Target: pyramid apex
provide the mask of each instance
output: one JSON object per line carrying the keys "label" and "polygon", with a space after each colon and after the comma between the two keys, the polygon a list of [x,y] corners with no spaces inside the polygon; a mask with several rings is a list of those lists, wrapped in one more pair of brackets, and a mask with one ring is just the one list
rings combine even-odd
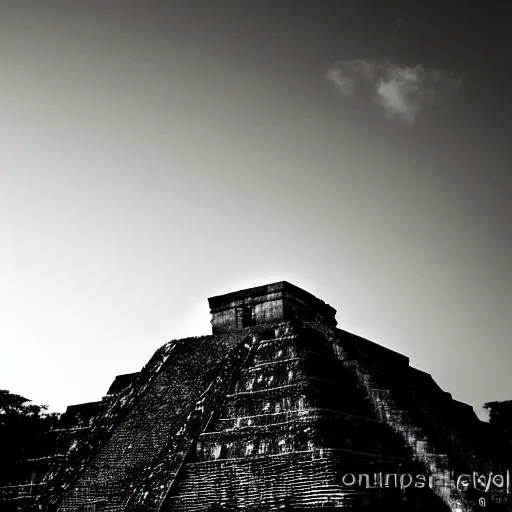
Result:
{"label": "pyramid apex", "polygon": [[335,319],[336,310],[310,293],[286,281],[281,281],[274,283],[245,289],[214,297],[208,299],[212,316],[212,329],[214,334],[259,324],[287,321],[296,321],[317,322],[332,326],[338,325]]}

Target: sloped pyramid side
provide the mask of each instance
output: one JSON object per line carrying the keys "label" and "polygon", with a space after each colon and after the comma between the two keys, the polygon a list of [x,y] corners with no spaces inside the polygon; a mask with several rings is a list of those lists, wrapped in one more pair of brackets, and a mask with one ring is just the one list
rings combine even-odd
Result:
{"label": "sloped pyramid side", "polygon": [[[327,329],[321,325],[317,324],[313,327],[334,343],[337,358],[350,368],[367,395],[378,419],[387,425],[402,438],[413,460],[422,466],[431,476],[431,486],[436,495],[453,511],[493,510],[512,511],[511,483],[512,457],[512,447],[509,442],[493,439],[488,425],[478,419],[471,406],[457,401],[439,387],[430,375],[409,366],[407,358],[362,338],[338,329]],[[500,475],[501,485],[488,485],[494,475]],[[471,485],[459,485],[458,477],[467,477]]]}
{"label": "sloped pyramid side", "polygon": [[241,369],[251,356],[254,346],[254,337],[242,336],[228,353],[222,362],[220,368],[206,388],[192,404],[186,415],[172,432],[166,446],[145,467],[131,484],[129,496],[125,509],[132,512],[155,511],[160,510],[164,501],[180,472],[190,452],[194,447],[197,440],[198,433],[205,429],[221,408],[228,391],[239,378]]}
{"label": "sloped pyramid side", "polygon": [[49,492],[43,505],[46,510],[73,511],[80,510],[101,510],[116,511],[125,510],[136,479],[167,445],[169,440],[184,424],[191,407],[219,371],[229,352],[239,341],[239,335],[220,337],[208,336],[173,341],[161,348],[143,370],[131,389],[111,404],[96,421],[94,428],[87,438],[76,447],[76,453],[68,458],[68,462],[54,478]]}
{"label": "sloped pyramid side", "polygon": [[[84,472],[89,467],[117,429],[124,421],[144,394],[151,386],[157,375],[177,346],[177,341],[172,341],[159,348],[150,360],[136,376],[133,382],[113,398],[99,403],[99,411],[89,428],[84,430],[84,435],[74,443],[67,453],[64,462],[57,471],[52,471],[48,476],[49,481],[46,491],[38,501],[37,509],[42,510],[54,511],[58,509],[63,500],[75,491]],[[79,505],[84,506],[83,502],[95,500],[95,493],[91,490],[86,493]]]}

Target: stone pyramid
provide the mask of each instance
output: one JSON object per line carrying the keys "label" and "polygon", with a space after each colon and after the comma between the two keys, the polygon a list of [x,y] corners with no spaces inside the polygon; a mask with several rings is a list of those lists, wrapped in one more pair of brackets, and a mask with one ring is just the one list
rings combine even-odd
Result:
{"label": "stone pyramid", "polygon": [[87,404],[90,420],[80,423],[68,408],[68,426],[64,425],[66,452],[62,463],[49,467],[41,480],[44,487],[36,501],[41,510],[63,511],[120,511],[309,510],[336,508],[371,511],[412,510],[443,511],[512,510],[511,446],[496,436],[489,424],[480,421],[470,406],[457,401],[437,386],[429,374],[412,368],[407,357],[337,328],[334,309],[309,293],[289,283],[281,282],[210,298],[213,335],[172,341],[161,347],[139,373],[117,377],[106,396],[97,404]]}

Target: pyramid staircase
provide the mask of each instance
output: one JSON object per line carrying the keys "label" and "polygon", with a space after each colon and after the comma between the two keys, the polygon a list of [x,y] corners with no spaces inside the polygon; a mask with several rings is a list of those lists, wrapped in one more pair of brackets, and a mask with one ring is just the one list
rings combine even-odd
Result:
{"label": "pyramid staircase", "polygon": [[175,479],[162,510],[169,511],[229,510],[244,508],[250,510],[275,510],[282,507],[315,509],[328,506],[355,507],[358,503],[364,505],[367,493],[347,487],[341,480],[341,475],[359,468],[365,474],[370,464],[378,463],[378,468],[388,468],[390,473],[396,473],[409,455],[396,435],[364,399],[364,393],[357,390],[351,377],[352,369],[334,360],[331,346],[313,331],[302,324],[285,323],[266,331],[254,347],[252,357],[247,359],[238,380],[228,394],[219,415],[198,436],[179,477]]}

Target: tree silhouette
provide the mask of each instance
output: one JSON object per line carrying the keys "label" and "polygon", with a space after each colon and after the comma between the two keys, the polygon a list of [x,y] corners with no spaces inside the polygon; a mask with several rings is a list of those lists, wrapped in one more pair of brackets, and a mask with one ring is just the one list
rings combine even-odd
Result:
{"label": "tree silhouette", "polygon": [[17,483],[20,464],[23,460],[38,457],[44,448],[39,441],[39,434],[48,431],[56,425],[59,415],[55,413],[48,413],[46,405],[33,405],[30,400],[20,395],[14,394],[6,390],[0,390],[0,485],[7,485],[11,483]]}
{"label": "tree silhouette", "polygon": [[507,401],[498,401],[485,403],[483,406],[489,413],[489,423],[497,428],[505,435],[508,440],[512,441],[512,399]]}

